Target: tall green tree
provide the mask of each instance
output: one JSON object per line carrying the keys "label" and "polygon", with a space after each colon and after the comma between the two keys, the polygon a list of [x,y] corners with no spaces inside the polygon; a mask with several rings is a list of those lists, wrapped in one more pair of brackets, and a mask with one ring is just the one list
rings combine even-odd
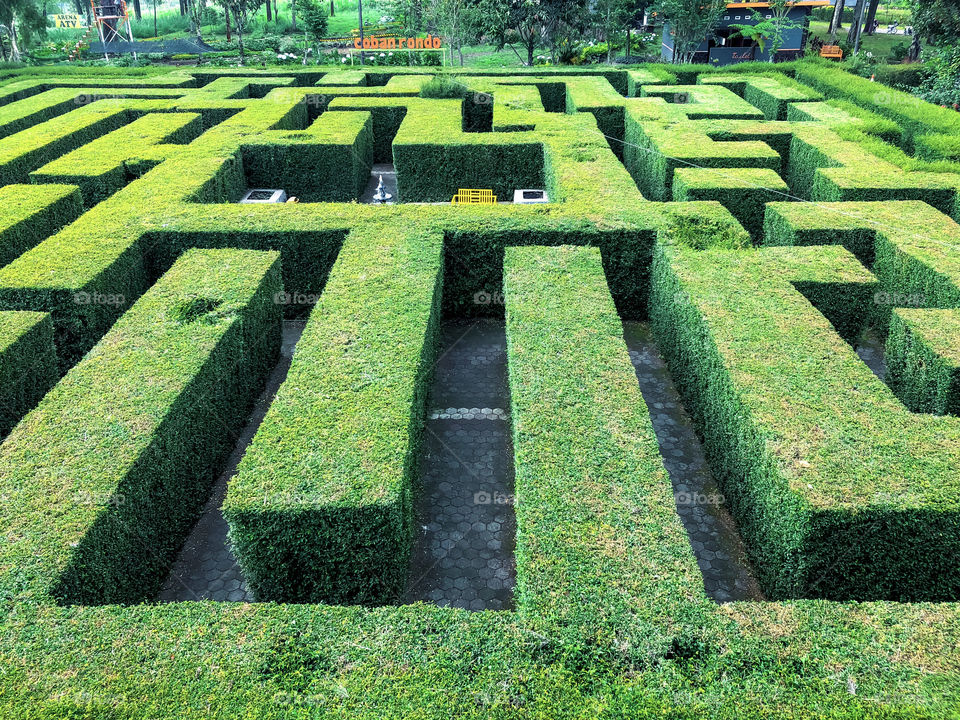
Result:
{"label": "tall green tree", "polygon": [[462,67],[464,65],[463,46],[476,39],[480,31],[480,12],[477,4],[466,0],[433,0],[428,7],[429,18],[431,23],[446,41],[451,52],[457,52]]}
{"label": "tall green tree", "polygon": [[624,31],[631,17],[633,3],[629,0],[594,0],[592,7],[592,25],[598,29],[602,38],[607,44],[607,63],[612,62],[616,35]]}
{"label": "tall green tree", "polygon": [[911,7],[913,27],[920,37],[935,45],[947,46],[960,44],[960,0],[912,0]]}
{"label": "tall green tree", "polygon": [[46,16],[36,0],[0,0],[0,34],[5,35],[10,45],[9,59],[14,62],[22,61],[22,48],[29,46],[31,39],[36,35],[43,37],[46,33]]}
{"label": "tall green tree", "polygon": [[752,9],[752,18],[755,22],[751,25],[735,24],[729,26],[736,30],[738,34],[756,42],[762,53],[769,42],[770,49],[768,59],[771,63],[775,61],[776,55],[784,45],[786,33],[790,30],[799,28],[803,26],[802,22],[789,17],[789,12],[793,5],[788,0],[770,0],[769,7],[765,9],[769,18]]}
{"label": "tall green tree", "polygon": [[661,18],[668,23],[674,40],[673,51],[673,62],[691,63],[698,46],[714,31],[726,6],[725,0],[657,0],[654,6]]}
{"label": "tall green tree", "polygon": [[315,46],[316,58],[320,56],[319,40],[327,36],[329,16],[318,0],[293,0],[293,11],[299,10],[302,22],[302,26],[307,44]]}
{"label": "tall green tree", "polygon": [[243,39],[244,32],[248,30],[251,19],[263,3],[263,0],[222,0],[221,4],[232,13],[238,38],[241,66],[245,60],[245,53]]}
{"label": "tall green tree", "polygon": [[564,33],[566,28],[583,25],[585,3],[580,0],[481,0],[478,11],[481,15],[481,24],[485,32],[495,40],[498,49],[508,46],[516,51],[508,41],[508,33],[514,33],[526,51],[526,58],[519,57],[528,66],[533,65],[535,48],[542,45],[554,46],[558,37]]}

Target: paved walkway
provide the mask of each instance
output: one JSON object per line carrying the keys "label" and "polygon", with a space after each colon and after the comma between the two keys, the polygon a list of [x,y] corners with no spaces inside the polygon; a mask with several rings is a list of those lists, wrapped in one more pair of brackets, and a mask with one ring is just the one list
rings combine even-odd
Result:
{"label": "paved walkway", "polygon": [[227,525],[220,510],[228,483],[253,438],[289,368],[294,347],[303,331],[306,321],[284,321],[280,361],[271,374],[228,460],[227,466],[215,484],[201,516],[185,542],[157,599],[161,602],[201,600],[253,602],[254,598],[245,581],[227,540]]}
{"label": "paved walkway", "polygon": [[695,432],[691,419],[684,408],[665,363],[646,323],[624,322],[624,335],[643,395],[657,436],[664,465],[673,483],[677,511],[686,530],[703,577],[707,595],[718,602],[762,599],[762,594],[749,561],[745,547],[724,498],[706,461],[702,445]]}
{"label": "paved walkway", "polygon": [[423,601],[445,606],[475,610],[511,608],[515,578],[514,546],[515,534],[513,452],[509,416],[505,330],[503,320],[449,321],[442,326],[442,339],[430,394],[420,467],[420,480],[415,509],[418,532],[412,554],[410,576],[404,602]]}

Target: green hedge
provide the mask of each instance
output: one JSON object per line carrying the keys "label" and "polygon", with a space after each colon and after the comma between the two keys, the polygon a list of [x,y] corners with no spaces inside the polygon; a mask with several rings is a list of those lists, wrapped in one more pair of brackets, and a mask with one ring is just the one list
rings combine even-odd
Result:
{"label": "green hedge", "polygon": [[942,108],[922,100],[918,97],[851,74],[841,70],[816,64],[798,63],[796,67],[796,76],[798,80],[817,89],[829,97],[845,99],[867,109],[890,118],[902,127],[910,144],[915,136],[935,133],[960,134],[960,114],[948,108]]}
{"label": "green hedge", "polygon": [[872,318],[881,330],[885,329],[891,307],[897,304],[893,299],[899,297],[912,298],[912,304],[935,308],[950,308],[960,306],[960,258],[947,250],[960,244],[960,226],[927,204],[919,201],[905,202],[822,203],[812,206],[795,203],[770,203],[765,218],[766,243],[773,245],[818,245],[843,244],[869,267],[882,284],[883,302],[876,302]]}
{"label": "green hedge", "polygon": [[769,248],[752,252],[663,250],[655,256],[651,311],[653,327],[676,380],[704,438],[707,454],[724,494],[732,506],[769,598],[814,597],[837,599],[949,600],[960,590],[960,516],[953,470],[960,459],[960,424],[910,414],[840,337],[854,339],[880,286],[854,257],[841,248]]}
{"label": "green hedge", "polygon": [[703,129],[683,123],[673,124],[646,121],[635,116],[633,107],[628,104],[626,118],[626,140],[624,150],[624,163],[646,199],[661,201],[670,198],[674,169],[682,167],[745,168],[765,168],[777,171],[781,168],[781,156],[766,143],[758,141],[718,142],[710,138]]}
{"label": "green hedge", "polygon": [[677,168],[674,173],[673,199],[677,201],[704,200],[714,200],[723,204],[751,235],[758,242],[762,239],[765,203],[785,200],[789,195],[789,188],[774,170],[752,168],[722,169]]}
{"label": "green hedge", "polygon": [[[200,115],[195,113],[164,113],[146,115],[48,163],[30,174],[30,181],[36,184],[61,183],[79,185],[86,207],[91,207],[114,193],[128,182],[127,161],[139,157],[161,143],[187,144],[201,134],[202,128]],[[154,164],[163,158],[154,158]]]}
{"label": "green hedge", "polygon": [[704,119],[728,119],[759,120],[764,118],[764,113],[752,104],[744,100],[725,87],[709,85],[656,85],[642,88],[644,97],[661,97],[674,104],[691,120]]}
{"label": "green hedge", "polygon": [[336,97],[329,104],[328,109],[339,111],[357,111],[370,112],[372,119],[373,154],[372,160],[375,163],[393,163],[392,142],[407,112],[407,100],[396,98],[372,98]]}
{"label": "green hedge", "polygon": [[844,125],[851,124],[868,134],[876,136],[885,142],[900,145],[904,140],[903,131],[899,125],[891,120],[848,101],[832,99],[822,102],[793,102],[788,105],[786,119],[790,121],[799,121],[808,122],[815,121],[827,123],[833,128]]}
{"label": "green hedge", "polygon": [[[280,312],[273,296],[281,289],[277,254],[219,250],[189,252],[133,306],[83,361],[73,368],[14,430],[0,449],[0,475],[7,500],[1,511],[3,526],[18,540],[0,548],[0,565],[17,569],[0,577],[0,595],[10,598],[89,604],[136,602],[152,598],[202,506],[253,400],[279,352]],[[47,450],[36,454],[38,444]]]}
{"label": "green hedge", "polygon": [[789,106],[793,103],[823,99],[822,95],[784,75],[700,75],[698,82],[708,85],[721,85],[735,92],[755,107],[760,109],[767,120],[787,120]]}
{"label": "green hedge", "polygon": [[430,377],[440,305],[441,239],[438,234],[371,224],[348,235],[323,294],[322,302],[310,316],[287,376],[229,486],[223,508],[233,546],[250,586],[260,600],[373,604],[394,601],[405,585],[411,538],[413,480],[422,427],[426,387]]}
{"label": "green hedge", "polygon": [[77,187],[66,185],[47,185],[40,187],[29,185],[5,185],[0,188],[0,267],[12,261],[23,253],[54,233],[60,228],[76,219],[83,211],[81,195]]}
{"label": "green hedge", "polygon": [[13,135],[0,139],[0,185],[27,182],[29,172],[54,159],[121,127],[129,121],[128,111],[114,103],[107,108],[98,108],[95,104],[75,110]]}
{"label": "green hedge", "polygon": [[49,314],[32,312],[2,311],[0,315],[0,436],[5,436],[27,411],[33,408],[58,378],[57,358],[53,342],[53,327]]}
{"label": "green hedge", "polygon": [[410,106],[393,142],[393,154],[397,175],[399,199],[404,202],[449,202],[460,188],[492,189],[499,200],[512,200],[515,188],[544,188],[543,144],[530,133],[465,133],[460,129],[461,102],[453,100],[421,100],[416,106]]}
{"label": "green hedge", "polygon": [[[573,341],[523,323],[511,363],[565,394],[539,408],[531,390],[516,390],[527,430],[548,430],[558,442],[524,435],[524,447],[551,472],[532,478],[547,504],[530,513],[544,523],[536,539],[549,552],[519,571],[541,587],[573,590],[533,599],[525,612],[467,612],[425,605],[367,608],[346,605],[213,602],[59,607],[50,599],[11,593],[51,556],[29,552],[22,563],[0,543],[0,716],[14,718],[327,716],[367,719],[421,714],[433,717],[941,717],[960,705],[960,607],[956,603],[748,602],[715,606],[685,592],[690,549],[673,542],[676,521],[670,500],[656,497],[648,513],[626,513],[617,490],[576,475],[580,466],[602,473],[608,460],[631,492],[651,473],[630,471],[623,458],[635,457],[636,442],[619,443],[618,430],[645,412],[633,392],[594,250],[511,250],[513,278],[524,282],[523,312],[551,306],[554,286],[570,308],[550,309],[551,329],[571,327]],[[347,109],[372,110],[375,141],[389,147],[378,131],[376,107],[355,107],[362,100],[394,101],[386,112],[416,111],[423,73],[382,68],[367,73],[369,87],[312,87],[322,75],[341,68],[192,69],[206,86],[179,99],[123,101],[119,126],[147,113],[201,112],[207,132],[0,271],[0,302],[4,308],[51,312],[63,368],[94,344],[126,307],[77,305],[76,292],[124,293],[129,305],[190,246],[245,246],[281,250],[284,275],[319,295],[331,259],[348,233],[357,237],[348,251],[354,258],[327,296],[339,316],[323,316],[323,333],[328,342],[297,371],[304,385],[261,450],[250,508],[268,494],[284,517],[282,542],[313,542],[309,523],[297,534],[297,502],[308,503],[321,461],[336,460],[322,482],[321,504],[356,480],[401,489],[413,438],[411,398],[419,355],[427,347],[426,275],[436,279],[442,264],[444,297],[470,298],[469,273],[451,251],[475,253],[484,283],[501,282],[503,248],[518,244],[593,244],[619,314],[644,299],[655,233],[660,242],[692,247],[743,247],[746,234],[716,201],[646,202],[587,112],[561,114],[568,79],[605,71],[626,85],[629,70],[531,68],[517,71],[463,69],[464,80],[480,75],[498,92],[493,125],[541,144],[549,206],[370,206],[348,203],[242,206],[233,203],[244,184],[242,145],[283,143],[294,133],[311,134],[310,123],[326,107],[309,99],[330,96]],[[732,152],[723,139],[759,139],[778,150],[789,124],[689,121],[661,99],[629,98],[622,101],[637,121],[660,121],[691,162]],[[810,307],[811,300],[852,338],[862,302],[848,306],[842,283],[817,283],[810,268],[831,264],[836,248],[814,249],[795,286],[780,286],[831,340],[828,347],[814,344],[811,365],[850,352]],[[75,539],[56,530],[85,511],[76,507],[60,444],[39,442],[29,448],[30,460],[51,468],[49,483],[70,489],[37,502],[44,532],[29,540],[48,541],[60,559]],[[905,232],[938,240],[906,255],[945,273],[914,273],[912,260],[892,266],[890,277],[913,278],[951,306],[951,250],[960,240],[942,228],[943,215],[914,218]],[[25,68],[16,77],[64,78],[89,86],[91,73],[128,83],[152,82],[146,70],[98,67]],[[877,455],[881,475],[924,416],[904,414],[901,404],[863,433],[892,427],[890,446]],[[906,445],[919,469],[913,479],[943,473],[931,485],[934,492],[956,477],[954,458],[928,445]],[[805,376],[782,372],[767,384],[775,391],[794,376],[790,397],[766,415],[782,419],[807,404],[807,392],[832,375],[804,383]],[[443,143],[502,145],[506,134],[463,133],[459,110],[437,119]],[[773,273],[737,285],[730,323],[747,314]],[[756,341],[753,327],[737,324],[728,335],[728,350],[753,343],[761,375],[773,342]],[[27,131],[17,157],[60,138],[57,119]],[[708,68],[643,67],[665,84],[695,82]],[[836,126],[838,136],[874,154],[883,143],[850,123]],[[20,542],[16,496],[4,490],[4,540]],[[589,488],[583,502],[561,511],[559,489],[572,480]],[[794,64],[749,64],[725,70],[725,74],[793,72]],[[836,229],[836,237],[851,244],[855,234],[874,250],[871,224]],[[832,374],[850,387],[877,389],[873,375]],[[514,100],[530,100],[535,86],[551,113],[502,101],[512,91]],[[874,218],[886,225],[905,226],[901,203]],[[562,534],[585,517],[603,530],[595,535]],[[19,182],[27,173],[73,147],[25,162]],[[544,257],[542,278],[519,255]],[[768,333],[792,324],[774,315],[761,329]],[[831,229],[810,225],[809,235],[830,243]],[[273,487],[286,461],[305,460]],[[133,174],[150,165],[146,156],[128,163]],[[607,92],[596,108],[616,107],[620,102]],[[153,70],[192,84],[191,74]],[[424,316],[392,315],[417,305]],[[749,267],[754,250],[733,253]],[[808,336],[783,344],[787,355]],[[822,473],[827,460],[805,460]],[[401,573],[395,556],[383,568]],[[930,418],[948,429],[955,418]],[[79,425],[70,429],[74,443],[82,439]],[[376,560],[357,571],[376,572]]]}
{"label": "green hedge", "polygon": [[701,578],[688,539],[676,513],[671,482],[662,464],[658,444],[623,338],[622,325],[605,280],[600,253],[594,247],[508,247],[504,263],[507,335],[517,499],[517,609],[533,628],[558,636],[587,662],[605,650],[609,635],[615,636],[618,653],[642,664],[686,641],[684,636],[700,623],[705,598]]}
{"label": "green hedge", "polygon": [[359,199],[369,180],[373,156],[373,134],[370,114],[365,112],[329,112],[323,114],[312,124],[307,132],[292,134],[285,138],[263,142],[251,141],[241,147],[247,187],[285,188],[289,196],[297,196],[301,202],[347,202]]}
{"label": "green hedge", "polygon": [[954,135],[943,133],[934,133],[914,136],[914,149],[917,157],[930,161],[946,160],[960,163],[960,133]]}
{"label": "green hedge", "polygon": [[891,388],[911,411],[924,413],[960,415],[960,320],[957,310],[924,310],[900,308],[892,312],[886,348],[887,381]]}

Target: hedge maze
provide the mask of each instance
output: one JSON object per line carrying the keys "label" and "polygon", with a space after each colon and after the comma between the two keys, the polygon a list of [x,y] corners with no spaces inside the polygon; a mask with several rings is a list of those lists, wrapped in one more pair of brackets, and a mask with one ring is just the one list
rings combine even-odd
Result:
{"label": "hedge maze", "polygon": [[[0,715],[25,718],[294,717],[948,717],[960,702],[960,115],[822,64],[789,64],[722,73],[661,65],[632,70],[458,71],[464,98],[422,97],[429,75],[390,69],[177,70],[151,75],[14,74],[0,81]],[[424,425],[444,321],[493,317],[505,326],[516,501],[516,585],[512,610],[479,612],[400,601],[409,572]],[[646,407],[624,339],[624,321],[649,323],[746,549],[763,597],[721,604],[706,593],[697,548],[678,517],[674,481],[664,467],[655,407]],[[305,323],[288,371],[228,485],[222,508],[234,554],[258,603],[155,601],[278,357],[284,320]],[[394,166],[398,202],[379,206],[360,202],[375,163]],[[240,204],[249,188],[281,188],[300,202]],[[857,355],[869,335],[885,346],[882,379]],[[490,188],[497,205],[450,205],[459,188]],[[506,202],[518,188],[545,188],[550,202],[533,206]]]}

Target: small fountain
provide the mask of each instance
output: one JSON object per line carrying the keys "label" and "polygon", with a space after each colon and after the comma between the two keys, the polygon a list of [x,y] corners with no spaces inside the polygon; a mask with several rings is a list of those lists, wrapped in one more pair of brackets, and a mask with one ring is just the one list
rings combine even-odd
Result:
{"label": "small fountain", "polygon": [[378,185],[372,199],[374,204],[382,204],[392,198],[392,194],[385,192],[383,181],[383,176],[380,174]]}

